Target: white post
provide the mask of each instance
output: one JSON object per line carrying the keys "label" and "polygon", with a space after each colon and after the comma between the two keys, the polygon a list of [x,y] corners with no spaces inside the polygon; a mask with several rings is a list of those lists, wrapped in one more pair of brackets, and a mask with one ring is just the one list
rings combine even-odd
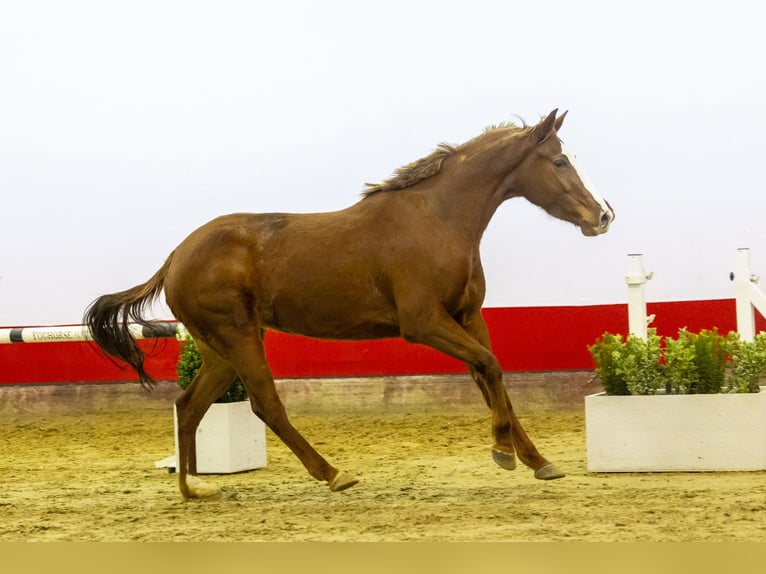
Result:
{"label": "white post", "polygon": [[743,341],[752,341],[755,335],[755,323],[754,310],[758,310],[762,315],[766,316],[766,296],[757,286],[760,277],[751,273],[749,248],[741,248],[737,250],[735,271],[733,277],[735,284],[737,329]]}
{"label": "white post", "polygon": [[644,283],[651,278],[653,274],[647,274],[644,270],[642,258],[642,254],[628,254],[628,273],[625,279],[628,286],[628,308],[629,332],[644,340],[647,340],[647,328],[650,320],[647,316],[647,311],[645,291]]}
{"label": "white post", "polygon": [[736,254],[736,262],[734,276],[736,299],[736,313],[737,329],[743,341],[752,341],[755,334],[755,329],[754,314],[749,295],[751,283],[750,256],[748,248],[739,248]]}

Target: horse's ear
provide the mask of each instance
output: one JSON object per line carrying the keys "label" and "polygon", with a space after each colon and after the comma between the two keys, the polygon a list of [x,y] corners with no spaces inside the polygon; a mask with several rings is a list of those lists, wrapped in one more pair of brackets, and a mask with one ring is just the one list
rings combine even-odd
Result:
{"label": "horse's ear", "polygon": [[569,110],[565,110],[555,121],[555,129],[557,133],[560,129],[563,123],[563,121],[566,116]]}
{"label": "horse's ear", "polygon": [[548,116],[534,127],[532,134],[537,144],[542,143],[547,140],[550,136],[555,134],[556,130],[556,116],[558,109],[554,109]]}

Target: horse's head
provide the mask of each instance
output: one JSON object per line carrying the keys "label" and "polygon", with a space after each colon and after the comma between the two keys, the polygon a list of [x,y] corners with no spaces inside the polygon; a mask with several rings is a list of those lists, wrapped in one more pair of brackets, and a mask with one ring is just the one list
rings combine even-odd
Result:
{"label": "horse's head", "polygon": [[523,196],[532,203],[542,208],[552,216],[579,226],[585,236],[596,236],[606,232],[615,216],[610,204],[600,197],[588,178],[575,162],[575,157],[564,148],[557,134],[563,122],[566,112],[557,118],[555,110],[523,136],[528,139],[529,151],[521,162],[509,176],[506,182],[509,196]]}

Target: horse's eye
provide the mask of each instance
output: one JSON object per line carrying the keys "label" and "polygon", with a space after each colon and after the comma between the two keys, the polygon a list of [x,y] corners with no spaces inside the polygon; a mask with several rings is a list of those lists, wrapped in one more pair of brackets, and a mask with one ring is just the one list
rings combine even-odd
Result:
{"label": "horse's eye", "polygon": [[555,167],[559,168],[563,168],[568,166],[568,163],[566,159],[558,159],[554,161],[554,163]]}

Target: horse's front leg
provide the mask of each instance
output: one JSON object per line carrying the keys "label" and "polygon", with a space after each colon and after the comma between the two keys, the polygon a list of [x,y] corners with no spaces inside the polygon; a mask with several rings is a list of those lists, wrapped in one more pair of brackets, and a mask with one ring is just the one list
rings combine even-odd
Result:
{"label": "horse's front leg", "polygon": [[515,454],[513,432],[513,415],[502,381],[502,369],[494,354],[472,336],[440,306],[429,309],[422,304],[413,313],[405,313],[400,307],[400,324],[403,336],[409,341],[428,345],[467,364],[471,370],[483,382],[479,386],[492,413],[492,427],[494,442],[492,453],[494,460],[501,466],[509,470],[515,468]]}
{"label": "horse's front leg", "polygon": [[[511,429],[513,443],[520,460],[527,466],[535,471],[535,477],[544,480],[550,480],[565,477],[564,473],[541,455],[517,418],[508,395],[503,386],[503,397],[511,422]],[[468,333],[487,349],[491,348],[490,336],[485,322],[480,312],[476,312],[465,322],[464,327]],[[474,380],[484,396],[489,406],[492,410],[491,398],[493,394],[489,393],[488,388],[492,385],[482,373],[469,364],[469,370]],[[508,457],[501,453],[497,453],[493,448],[493,457],[500,466],[508,468]],[[500,383],[502,387],[502,378]]]}
{"label": "horse's front leg", "polygon": [[[511,421],[512,429],[512,438],[516,453],[523,464],[535,471],[534,477],[543,480],[562,479],[566,475],[554,464],[548,461],[538,450],[527,434],[515,413],[509,398],[506,393],[507,407]],[[509,468],[506,454],[493,449],[493,457],[496,463],[502,467]],[[482,375],[471,368],[470,373],[477,384],[481,389],[487,384]]]}

